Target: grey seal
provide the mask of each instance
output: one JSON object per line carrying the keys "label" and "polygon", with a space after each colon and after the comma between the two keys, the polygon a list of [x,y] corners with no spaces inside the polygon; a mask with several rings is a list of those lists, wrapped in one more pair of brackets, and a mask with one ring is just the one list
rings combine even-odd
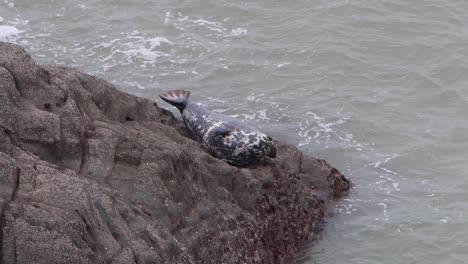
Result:
{"label": "grey seal", "polygon": [[272,158],[276,158],[276,150],[272,138],[252,126],[233,117],[210,111],[202,106],[188,101],[190,95],[190,91],[177,89],[163,92],[159,94],[160,98],[166,102],[178,108],[181,113],[183,121],[196,140],[204,145],[208,150],[210,154],[231,164],[240,166],[253,164],[268,157]]}

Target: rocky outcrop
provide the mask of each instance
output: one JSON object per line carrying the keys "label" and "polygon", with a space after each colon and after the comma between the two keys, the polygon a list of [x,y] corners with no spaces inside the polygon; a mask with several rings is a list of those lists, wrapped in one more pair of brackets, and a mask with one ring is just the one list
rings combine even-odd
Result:
{"label": "rocky outcrop", "polygon": [[209,155],[194,141],[184,135],[184,129],[172,114],[149,100],[133,96],[117,90],[112,84],[72,68],[37,65],[22,47],[0,42],[0,243],[1,263],[239,263],[289,263],[321,218],[327,201],[339,196],[349,189],[350,184],[344,176],[324,161],[305,156],[292,145],[279,144],[277,158],[266,163],[244,168],[234,167]]}

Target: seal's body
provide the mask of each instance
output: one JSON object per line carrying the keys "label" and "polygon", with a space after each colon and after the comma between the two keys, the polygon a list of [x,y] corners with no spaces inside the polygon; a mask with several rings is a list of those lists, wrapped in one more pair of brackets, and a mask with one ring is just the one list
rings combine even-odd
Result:
{"label": "seal's body", "polygon": [[190,91],[180,90],[172,90],[161,93],[160,97],[165,101],[172,105],[176,106],[180,111],[184,122],[195,138],[207,148],[214,156],[234,165],[245,165],[252,164],[267,157],[275,158],[276,154],[276,148],[274,147],[272,138],[253,127],[235,118],[210,111],[201,106],[187,101],[190,95]]}

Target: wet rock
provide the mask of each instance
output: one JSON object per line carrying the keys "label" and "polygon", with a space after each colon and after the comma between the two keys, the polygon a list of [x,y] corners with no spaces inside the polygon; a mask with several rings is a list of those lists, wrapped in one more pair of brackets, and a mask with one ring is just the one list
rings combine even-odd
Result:
{"label": "wet rock", "polygon": [[343,194],[349,189],[350,183],[343,175],[324,161],[305,156],[293,146],[278,143],[278,157],[262,164],[244,168],[233,167],[207,154],[196,142],[185,136],[186,132],[180,122],[170,113],[149,100],[133,96],[117,90],[112,84],[69,67],[38,65],[22,47],[0,42],[0,243],[1,263],[261,263],[289,263],[322,217],[327,201]]}

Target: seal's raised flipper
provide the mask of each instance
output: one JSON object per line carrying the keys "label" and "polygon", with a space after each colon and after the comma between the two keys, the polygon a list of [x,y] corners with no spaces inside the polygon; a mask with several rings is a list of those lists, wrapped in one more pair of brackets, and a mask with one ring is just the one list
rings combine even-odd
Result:
{"label": "seal's raised flipper", "polygon": [[188,102],[188,98],[190,97],[190,91],[183,90],[179,89],[175,90],[165,91],[159,94],[160,98],[170,104],[176,107],[181,111],[185,108]]}

